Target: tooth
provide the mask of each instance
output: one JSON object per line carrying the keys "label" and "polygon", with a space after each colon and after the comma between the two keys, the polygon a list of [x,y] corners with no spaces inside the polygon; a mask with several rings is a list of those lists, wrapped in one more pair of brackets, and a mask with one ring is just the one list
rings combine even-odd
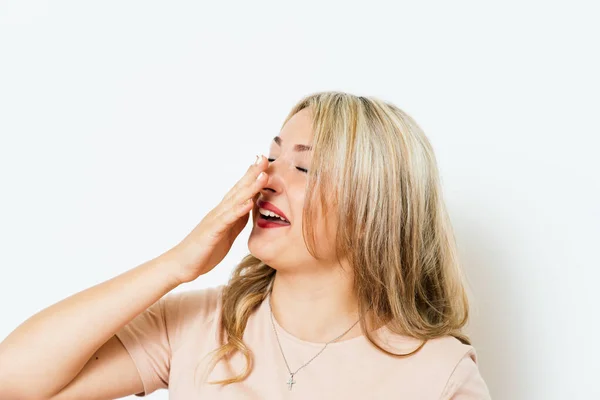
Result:
{"label": "tooth", "polygon": [[279,218],[281,220],[285,222],[288,222],[285,218],[269,210],[259,208],[259,212],[262,214],[267,216]]}

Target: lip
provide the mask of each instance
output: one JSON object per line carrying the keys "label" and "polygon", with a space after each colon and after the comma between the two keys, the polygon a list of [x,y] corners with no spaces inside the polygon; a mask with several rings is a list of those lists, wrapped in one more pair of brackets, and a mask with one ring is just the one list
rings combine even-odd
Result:
{"label": "lip", "polygon": [[279,215],[284,218],[291,223],[291,222],[287,216],[279,209],[271,203],[265,201],[259,200],[257,203],[257,207],[265,209],[271,211]]}

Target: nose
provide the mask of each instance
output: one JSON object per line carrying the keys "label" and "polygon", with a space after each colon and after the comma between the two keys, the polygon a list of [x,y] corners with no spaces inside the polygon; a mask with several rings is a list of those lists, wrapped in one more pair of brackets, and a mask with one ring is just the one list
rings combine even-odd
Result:
{"label": "nose", "polygon": [[283,182],[281,174],[282,170],[286,167],[280,163],[279,158],[274,161],[270,162],[266,170],[268,176],[268,180],[265,186],[261,189],[261,193],[267,194],[278,193],[282,191],[283,186]]}

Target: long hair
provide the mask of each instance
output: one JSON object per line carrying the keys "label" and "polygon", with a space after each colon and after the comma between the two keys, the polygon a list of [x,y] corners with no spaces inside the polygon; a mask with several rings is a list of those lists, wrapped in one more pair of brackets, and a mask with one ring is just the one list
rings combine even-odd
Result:
{"label": "long hair", "polygon": [[[313,156],[309,170],[303,214],[303,235],[309,252],[314,255],[315,241],[314,227],[316,204],[337,214],[338,226],[335,239],[335,253],[346,257],[354,272],[354,289],[359,301],[361,333],[378,349],[393,356],[404,357],[414,354],[430,339],[450,335],[467,344],[472,344],[462,329],[468,320],[469,306],[462,270],[458,259],[454,233],[444,201],[437,164],[432,147],[422,130],[411,117],[394,105],[373,97],[364,97],[336,91],[314,93],[303,98],[292,109],[281,126],[300,110],[308,108],[312,114]],[[275,276],[275,270],[249,253],[237,266],[222,293],[221,329],[222,345],[213,352],[209,371],[221,360],[227,361],[236,352],[242,353],[246,361],[246,368],[234,377],[210,383],[227,384],[244,380],[252,371],[253,355],[242,339],[248,318],[267,296]],[[373,315],[376,326],[386,325],[392,332],[422,340],[421,345],[409,353],[396,355],[378,345],[367,328],[364,315]]]}

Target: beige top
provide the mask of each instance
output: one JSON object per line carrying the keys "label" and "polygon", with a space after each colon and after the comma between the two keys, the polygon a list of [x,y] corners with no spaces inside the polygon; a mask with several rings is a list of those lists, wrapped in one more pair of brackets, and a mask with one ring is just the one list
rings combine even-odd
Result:
{"label": "beige top", "polygon": [[[295,383],[290,391],[288,384],[289,375],[274,334],[267,300],[249,317],[243,340],[254,353],[254,369],[245,381],[224,386],[207,383],[203,372],[208,362],[207,354],[218,347],[217,328],[220,322],[221,294],[223,286],[213,288],[169,293],[131,321],[117,333],[138,369],[145,391],[135,395],[141,397],[161,388],[168,388],[170,400],[212,399],[381,399],[481,400],[490,398],[487,387],[478,371],[475,349],[450,336],[431,340],[417,354],[404,358],[394,358],[373,347],[363,335],[332,343],[316,358],[294,376]],[[323,344],[303,341],[286,332],[275,322],[282,347],[291,369],[295,371],[323,348]],[[418,345],[418,341],[382,329],[382,338],[394,353],[411,351]],[[237,352],[231,361],[232,370],[228,371],[224,362],[219,363],[208,376],[208,381],[234,376],[231,372],[241,372],[245,364],[243,356]],[[201,366],[194,381],[194,370],[200,362]]]}

